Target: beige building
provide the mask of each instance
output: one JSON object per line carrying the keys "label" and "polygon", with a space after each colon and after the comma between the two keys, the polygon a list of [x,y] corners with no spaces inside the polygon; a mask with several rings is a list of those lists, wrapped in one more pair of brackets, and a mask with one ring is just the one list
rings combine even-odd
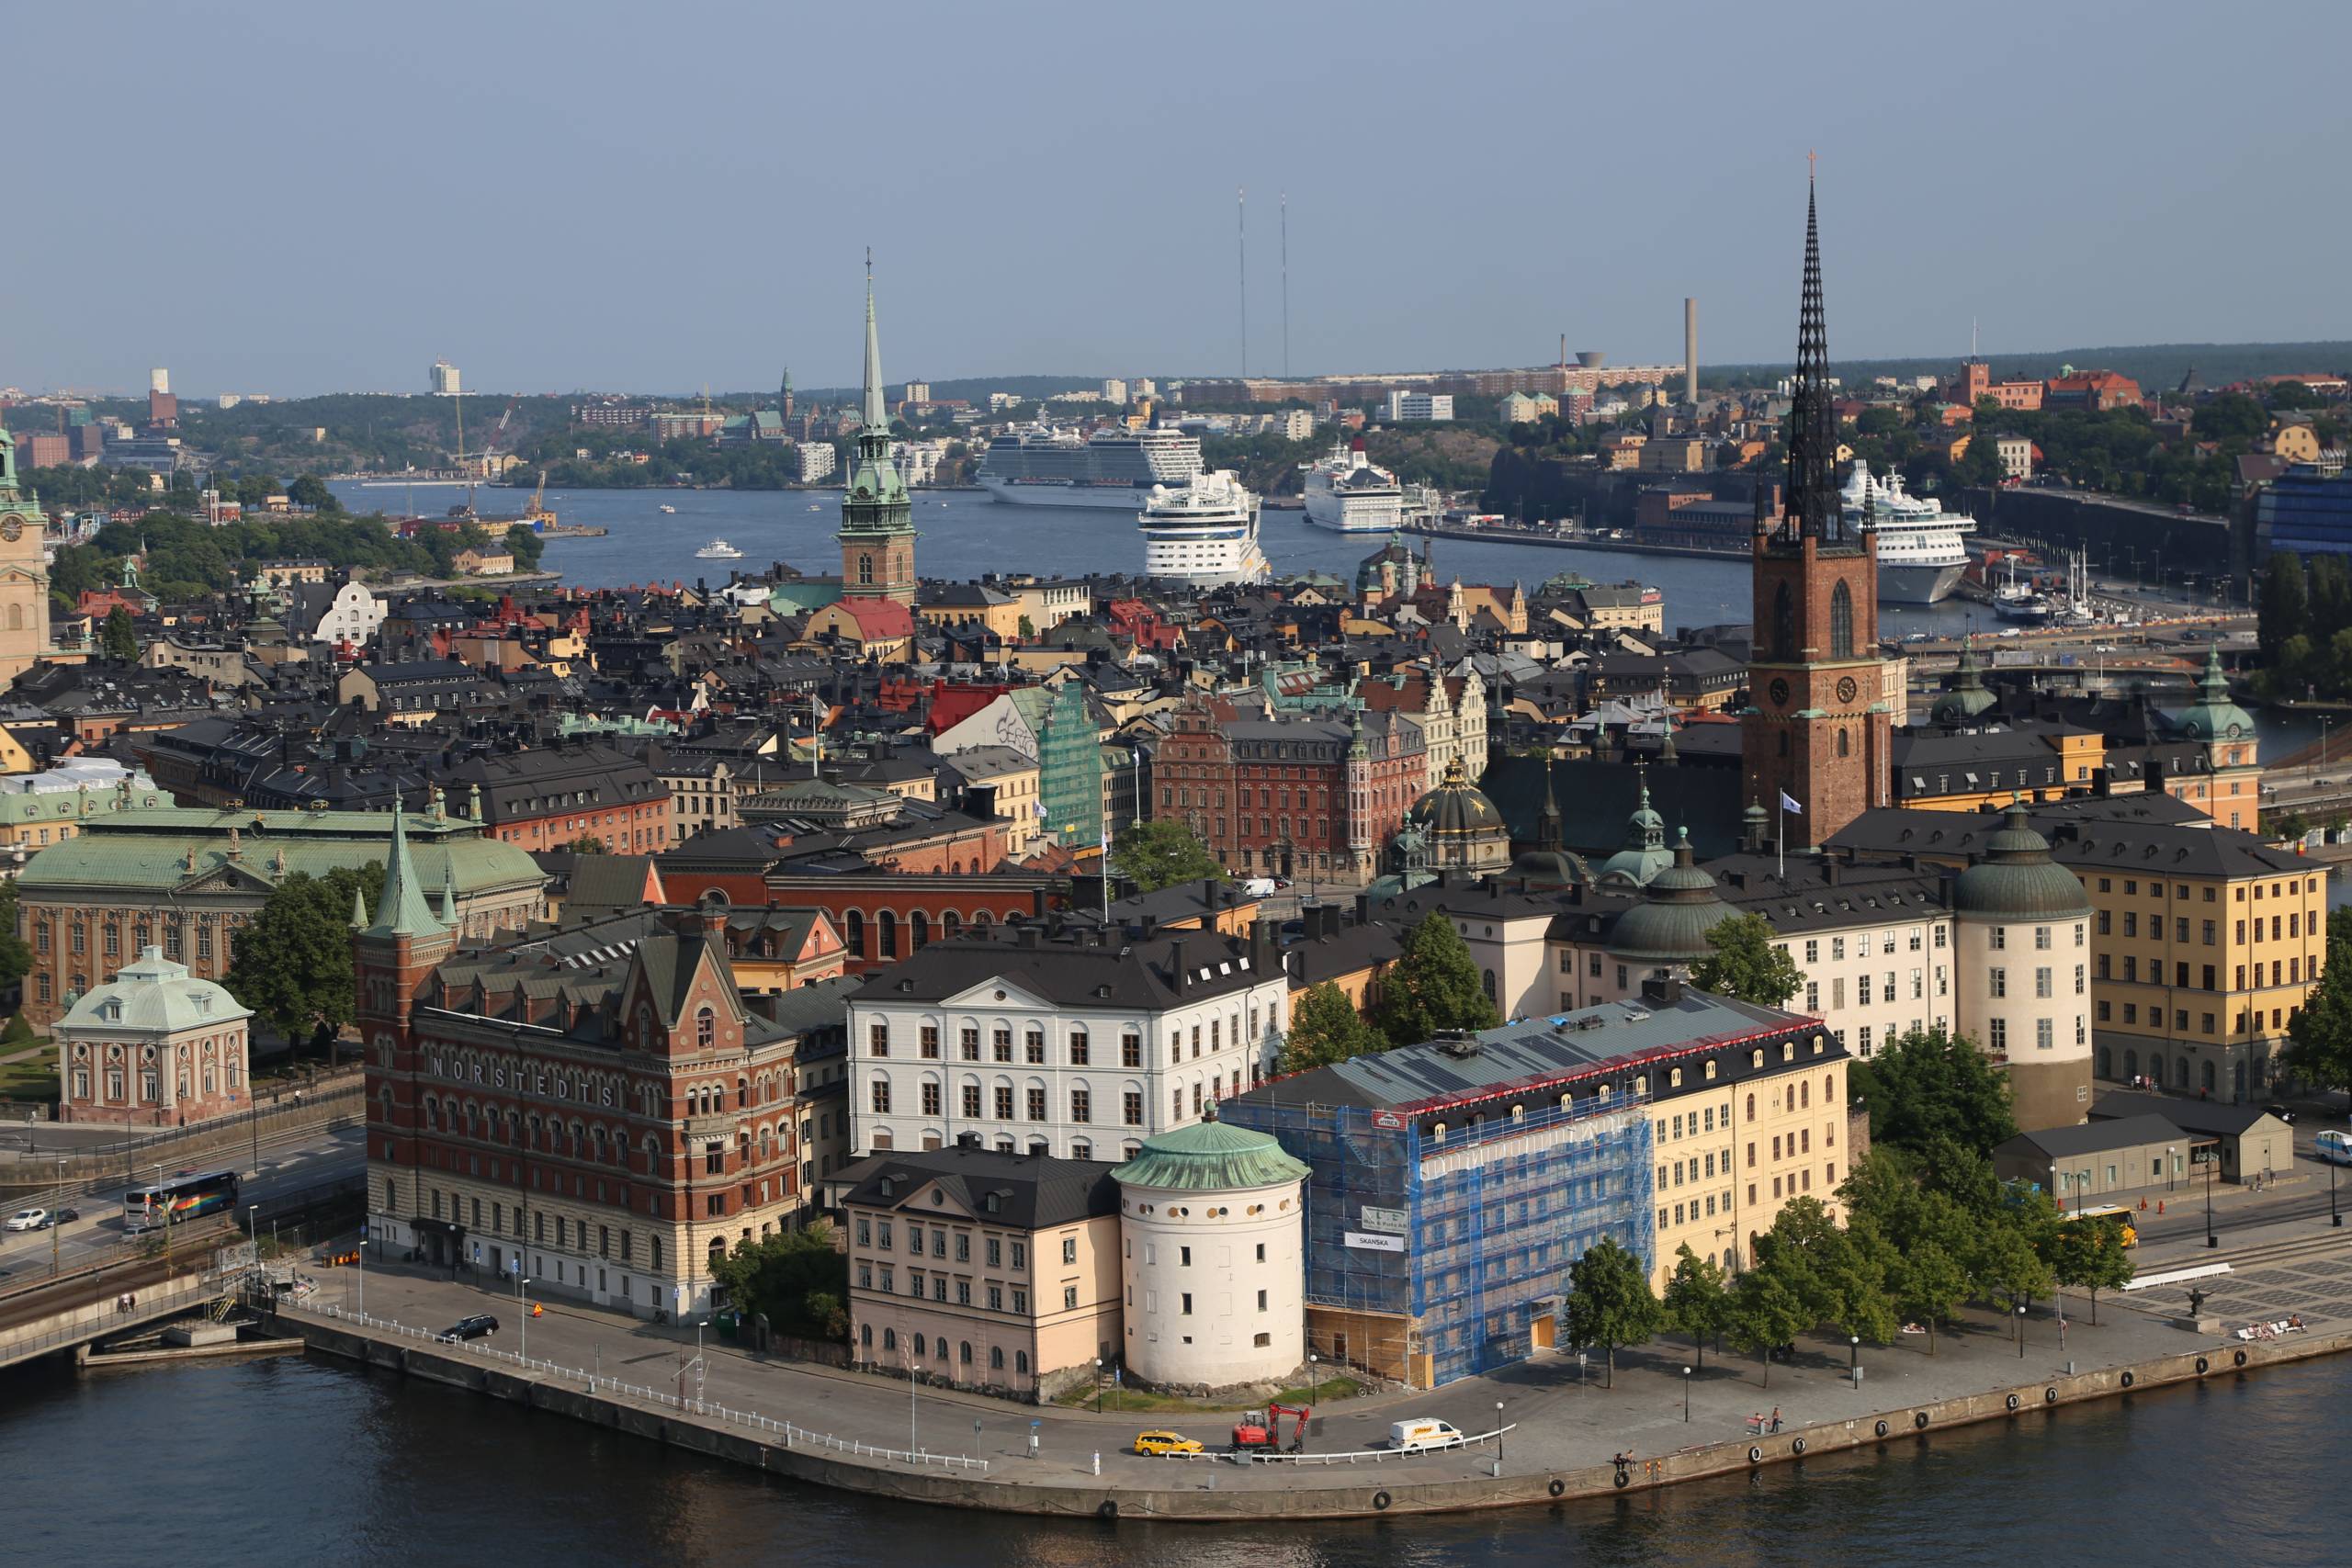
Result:
{"label": "beige building", "polygon": [[45,518],[34,495],[21,488],[13,437],[0,429],[0,680],[12,677],[28,668],[51,647],[50,622],[50,576],[44,550]]}
{"label": "beige building", "polygon": [[220,986],[192,976],[187,966],[164,959],[160,947],[149,946],[109,982],[88,992],[55,1025],[62,1121],[146,1127],[182,1126],[251,1107],[247,1080],[249,1010]]}
{"label": "beige building", "polygon": [[1122,1340],[1118,1190],[1110,1163],[998,1153],[965,1144],[937,1150],[885,1152],[845,1171],[838,1188],[848,1247],[852,1355],[856,1364],[878,1371],[916,1371],[963,1387],[1042,1398],[1091,1379],[1118,1354]]}
{"label": "beige building", "polygon": [[948,762],[970,787],[994,790],[993,816],[1006,821],[1006,852],[1014,859],[1025,856],[1035,848],[1044,828],[1040,809],[1041,766],[1035,759],[1004,745],[978,745],[957,750]]}

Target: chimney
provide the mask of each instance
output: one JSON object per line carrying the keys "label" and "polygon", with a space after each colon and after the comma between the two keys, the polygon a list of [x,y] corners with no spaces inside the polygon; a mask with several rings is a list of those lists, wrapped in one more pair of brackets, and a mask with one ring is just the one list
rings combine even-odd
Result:
{"label": "chimney", "polygon": [[1017,945],[1023,949],[1036,949],[1040,944],[1042,934],[1039,927],[1029,924],[1023,924],[1017,927]]}
{"label": "chimney", "polygon": [[1180,939],[1170,942],[1169,950],[1169,959],[1172,978],[1172,989],[1180,993],[1185,989],[1187,976],[1184,963],[1184,942]]}
{"label": "chimney", "polygon": [[1657,1007],[1673,1006],[1680,1000],[1682,993],[1682,981],[1671,975],[1648,976],[1643,983],[1642,995],[1645,1001]]}
{"label": "chimney", "polygon": [[1695,298],[1685,297],[1684,308],[1686,401],[1695,406],[1698,400],[1697,307]]}

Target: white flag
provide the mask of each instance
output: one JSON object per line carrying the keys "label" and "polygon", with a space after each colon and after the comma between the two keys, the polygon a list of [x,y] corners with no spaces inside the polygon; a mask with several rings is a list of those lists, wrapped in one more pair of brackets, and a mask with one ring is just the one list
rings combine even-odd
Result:
{"label": "white flag", "polygon": [[1784,791],[1780,793],[1780,806],[1782,810],[1799,815],[1804,815],[1804,807]]}

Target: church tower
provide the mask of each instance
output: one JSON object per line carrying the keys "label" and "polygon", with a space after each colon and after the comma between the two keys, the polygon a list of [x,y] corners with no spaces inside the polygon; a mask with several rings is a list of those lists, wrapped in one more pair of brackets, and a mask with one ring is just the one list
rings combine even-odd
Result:
{"label": "church tower", "polygon": [[1835,476],[1837,423],[1826,372],[1826,331],[1815,201],[1809,182],[1799,347],[1783,501],[1780,517],[1770,516],[1760,485],[1752,547],[1753,634],[1748,706],[1743,711],[1743,761],[1751,797],[1770,812],[1783,809],[1781,795],[1795,803],[1797,819],[1782,824],[1788,840],[1818,846],[1869,807],[1888,804],[1892,715],[1883,698],[1878,641],[1878,581],[1875,532],[1848,528]]}
{"label": "church tower", "polygon": [[869,252],[865,321],[863,422],[858,436],[856,463],[848,479],[838,537],[842,547],[842,599],[850,604],[886,598],[911,607],[917,595],[910,502],[904,483],[890,457],[890,428],[881,376]]}
{"label": "church tower", "polygon": [[9,679],[33,665],[50,648],[50,580],[43,549],[44,517],[35,497],[21,488],[13,439],[0,429],[0,680]]}
{"label": "church tower", "polygon": [[362,1037],[368,1100],[368,1209],[376,1235],[407,1236],[407,1223],[424,1211],[424,1196],[418,1189],[417,1132],[421,1126],[419,1077],[427,1070],[412,1026],[415,1006],[435,969],[455,948],[456,929],[433,915],[406,837],[403,810],[396,795],[392,812],[386,876],[372,921],[363,921],[364,909],[355,902],[352,940],[356,1026]]}

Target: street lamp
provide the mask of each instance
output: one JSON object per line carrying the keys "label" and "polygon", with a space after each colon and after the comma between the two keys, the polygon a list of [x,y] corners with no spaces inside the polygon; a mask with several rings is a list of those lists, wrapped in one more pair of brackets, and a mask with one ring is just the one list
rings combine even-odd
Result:
{"label": "street lamp", "polygon": [[2017,1308],[2018,1328],[2018,1341],[2020,1359],[2025,1358],[2025,1321],[2028,1309],[2024,1303],[2019,1303]]}
{"label": "street lamp", "polygon": [[1849,1336],[1849,1382],[1855,1385],[1859,1386],[1859,1336]]}
{"label": "street lamp", "polygon": [[2214,1232],[2212,1211],[2212,1190],[2213,1170],[2217,1161],[2210,1153],[2206,1162],[2208,1174],[2206,1200],[2206,1244],[2209,1249],[2218,1247],[2218,1238]]}
{"label": "street lamp", "polygon": [[1099,1356],[1094,1359],[1095,1378],[1097,1390],[1096,1411],[1099,1415],[1102,1411],[1102,1382],[1103,1361]]}
{"label": "street lamp", "polygon": [[2177,1190],[2177,1179],[2178,1172],[2178,1151],[2177,1146],[2167,1145],[2167,1192]]}
{"label": "street lamp", "polygon": [[1690,1418],[1690,1382],[1692,1368],[1686,1365],[1681,1369],[1684,1387],[1684,1420],[1687,1425]]}

